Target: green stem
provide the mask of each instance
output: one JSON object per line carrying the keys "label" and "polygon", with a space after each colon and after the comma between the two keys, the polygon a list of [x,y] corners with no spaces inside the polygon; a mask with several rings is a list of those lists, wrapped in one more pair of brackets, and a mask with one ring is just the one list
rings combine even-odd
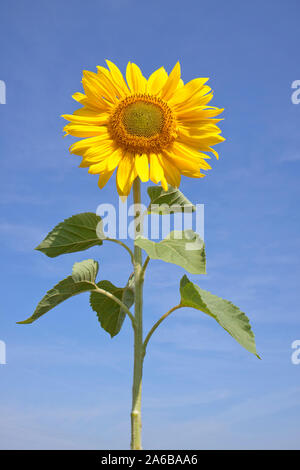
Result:
{"label": "green stem", "polygon": [[153,334],[158,327],[162,322],[165,319],[172,313],[176,310],[182,307],[181,303],[180,305],[179,303],[178,305],[172,308],[163,315],[153,326],[147,335],[144,342],[143,347],[144,351],[144,355],[145,355],[147,346],[150,339]]}
{"label": "green stem", "polygon": [[145,261],[143,266],[142,267],[141,276],[142,274],[142,279],[144,279],[146,269],[150,260],[150,258],[148,255]]}
{"label": "green stem", "polygon": [[131,321],[133,328],[135,328],[135,319],[134,317],[126,305],[120,300],[115,296],[109,292],[101,288],[99,288],[95,283],[95,291],[111,299],[119,305],[125,312],[129,317]]}
{"label": "green stem", "polygon": [[[131,450],[142,450],[141,435],[141,430],[142,426],[141,413],[142,379],[144,354],[143,341],[143,318],[142,314],[143,298],[143,286],[142,263],[142,251],[136,244],[134,247],[134,271],[135,293],[135,318],[134,341],[134,366],[133,377],[132,398],[131,421]],[[133,184],[134,205],[141,205],[140,182],[139,178],[136,178]],[[135,238],[140,230],[140,225],[135,218]]]}
{"label": "green stem", "polygon": [[129,254],[131,258],[132,264],[134,264],[134,255],[131,250],[126,244],[119,240],[110,238],[106,237],[108,238],[104,238],[105,241],[110,241],[120,245],[121,246],[126,249],[126,250]]}

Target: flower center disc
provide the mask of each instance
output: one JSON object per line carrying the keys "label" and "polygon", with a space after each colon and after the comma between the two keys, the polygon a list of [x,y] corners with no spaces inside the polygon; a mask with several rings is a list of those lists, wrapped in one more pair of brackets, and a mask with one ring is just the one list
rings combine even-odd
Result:
{"label": "flower center disc", "polygon": [[176,127],[176,120],[174,115],[167,103],[155,96],[144,94],[136,94],[125,98],[118,104],[112,112],[108,124],[108,129],[113,140],[125,150],[134,154],[141,153],[161,152],[172,144],[177,136]]}
{"label": "flower center disc", "polygon": [[129,134],[138,136],[149,137],[153,136],[161,132],[163,126],[164,120],[164,116],[162,111],[160,107],[155,104],[142,101],[136,101],[126,107],[123,113],[123,123],[125,128]]}

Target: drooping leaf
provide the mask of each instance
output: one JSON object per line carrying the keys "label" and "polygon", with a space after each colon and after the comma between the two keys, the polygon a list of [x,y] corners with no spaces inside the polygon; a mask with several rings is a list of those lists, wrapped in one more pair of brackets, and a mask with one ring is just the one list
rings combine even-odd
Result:
{"label": "drooping leaf", "polygon": [[178,212],[194,212],[196,209],[194,205],[190,202],[180,190],[169,185],[168,187],[168,191],[164,191],[164,189],[160,186],[152,186],[148,187],[147,191],[151,201],[148,208],[148,213],[167,214]]}
{"label": "drooping leaf", "polygon": [[88,259],[74,264],[71,276],[69,276],[61,281],[49,290],[37,306],[32,316],[24,321],[16,322],[20,324],[29,324],[33,322],[62,302],[73,296],[83,292],[90,291],[96,288],[95,281],[98,271],[98,263],[92,259]]}
{"label": "drooping leaf", "polygon": [[[38,250],[50,257],[55,257],[64,254],[85,250],[93,246],[103,244],[102,240],[99,236],[99,227],[98,225],[101,220],[100,216],[99,216],[94,213],[88,212],[75,215],[65,220],[57,225],[35,249]],[[97,232],[97,225],[98,227],[98,235]]]}
{"label": "drooping leaf", "polygon": [[204,243],[196,233],[192,230],[189,229],[184,231],[174,231],[169,234],[167,238],[159,242],[154,242],[142,237],[138,237],[135,242],[137,246],[145,250],[148,255],[151,259],[158,259],[181,266],[187,271],[193,274],[206,274],[206,263]]}
{"label": "drooping leaf", "polygon": [[[122,308],[112,299],[98,292],[91,292],[90,299],[90,304],[92,308],[97,314],[98,319],[103,329],[109,333],[113,337],[118,334],[123,324],[126,314]],[[110,281],[104,280],[97,284],[98,287],[112,294],[124,303],[129,308],[134,304],[134,292],[131,286],[133,284],[129,281],[125,288],[121,288],[114,286]]]}
{"label": "drooping leaf", "polygon": [[190,281],[187,276],[183,276],[180,283],[181,305],[194,308],[203,312],[215,319],[233,338],[247,350],[259,357],[256,350],[255,339],[247,316],[237,307],[229,301],[218,297],[202,289],[198,286]]}

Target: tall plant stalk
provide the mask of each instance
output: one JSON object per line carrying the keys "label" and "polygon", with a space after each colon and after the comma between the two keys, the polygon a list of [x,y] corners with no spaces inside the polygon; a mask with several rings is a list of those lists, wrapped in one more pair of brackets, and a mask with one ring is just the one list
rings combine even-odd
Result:
{"label": "tall plant stalk", "polygon": [[[142,250],[135,243],[134,248],[134,274],[135,296],[135,308],[134,347],[134,368],[133,375],[132,398],[131,423],[131,449],[136,450],[142,450],[142,441],[141,437],[142,433],[141,403],[142,393],[142,378],[144,354],[143,339],[143,286],[144,278],[142,266]],[[136,178],[133,185],[133,193],[135,208],[139,213],[136,212],[134,227],[135,227],[135,240],[140,231],[140,223],[138,222],[138,218],[141,213],[140,207],[141,203],[140,184],[139,178]]]}

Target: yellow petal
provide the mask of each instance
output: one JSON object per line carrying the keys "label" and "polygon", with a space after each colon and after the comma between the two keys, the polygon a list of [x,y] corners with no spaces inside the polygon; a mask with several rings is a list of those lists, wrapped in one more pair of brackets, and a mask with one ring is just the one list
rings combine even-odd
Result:
{"label": "yellow petal", "polygon": [[94,174],[98,174],[105,171],[107,166],[107,158],[102,161],[98,163],[91,165],[88,171],[89,173]]}
{"label": "yellow petal", "polygon": [[217,151],[214,149],[210,147],[208,147],[208,151],[212,152],[215,156],[218,160],[219,159],[219,155]]}
{"label": "yellow petal", "polygon": [[134,165],[133,164],[133,169],[132,173],[131,173],[126,186],[124,189],[124,193],[123,194],[127,196],[129,195],[132,185],[134,181],[137,176],[137,173]]}
{"label": "yellow petal", "polygon": [[[219,158],[218,152],[208,145],[207,144],[205,145],[206,144],[201,144],[201,151],[204,152],[211,152],[215,155],[218,160]],[[198,144],[194,146],[194,147],[198,149]],[[189,145],[191,145],[190,143]]]}
{"label": "yellow petal", "polygon": [[127,152],[123,157],[120,162],[118,167],[117,176],[117,185],[121,193],[121,194],[125,195],[126,189],[127,186],[134,168],[134,156],[130,153]]}
{"label": "yellow petal", "polygon": [[194,132],[190,129],[195,128],[202,128],[202,127],[207,125],[208,124],[216,124],[221,121],[225,119],[221,118],[217,119],[209,118],[205,118],[201,119],[193,121],[184,120],[183,122],[179,123],[179,125],[178,127],[188,128],[192,131],[189,132]]}
{"label": "yellow petal", "polygon": [[72,95],[72,98],[87,108],[95,111],[99,113],[101,111],[106,111],[107,107],[105,103],[103,102],[95,103],[89,99],[86,95],[78,92],[77,92]]}
{"label": "yellow petal", "polygon": [[[172,147],[172,153],[176,155],[181,158],[188,159],[189,159],[196,163],[203,160],[204,159],[209,159],[211,158],[207,155],[200,152],[194,148],[187,145],[179,141],[175,141]],[[207,163],[208,167],[208,170],[210,168],[208,164]]]}
{"label": "yellow petal", "polygon": [[175,187],[179,187],[180,183],[180,173],[178,169],[168,160],[162,156],[159,156],[159,159],[164,172],[164,175],[168,183]]}
{"label": "yellow petal", "polygon": [[73,115],[80,116],[92,117],[105,116],[109,117],[109,113],[107,111],[103,111],[90,109],[86,107],[85,107],[77,109],[73,113]]}
{"label": "yellow petal", "polygon": [[91,164],[89,163],[91,162],[86,162],[83,158],[79,166],[79,168],[89,168]]}
{"label": "yellow petal", "polygon": [[139,155],[139,154],[135,156],[135,166],[137,173],[140,178],[142,182],[147,182],[149,179],[149,167],[148,156],[145,154]]}
{"label": "yellow petal", "polygon": [[107,169],[108,171],[112,171],[117,167],[121,160],[123,156],[122,150],[119,148],[117,148],[109,157],[107,163]]}
{"label": "yellow petal", "polygon": [[110,145],[107,145],[103,146],[95,146],[86,150],[82,155],[85,161],[90,162],[90,164],[96,163],[101,161],[105,158],[110,157],[114,151],[114,146]]}
{"label": "yellow petal", "polygon": [[121,88],[115,82],[112,77],[111,72],[104,67],[100,66],[97,66],[98,74],[98,76],[101,82],[101,84],[106,90],[110,90],[110,92],[113,96],[114,102],[116,102],[116,97],[118,96],[119,98],[125,96],[125,94]]}
{"label": "yellow petal", "polygon": [[183,116],[190,115],[191,113],[194,117],[199,113],[201,113],[209,102],[213,97],[213,93],[209,93],[204,96],[199,97],[201,96],[196,95],[191,99],[193,100],[188,101],[181,106],[174,107],[173,109],[176,115],[179,119]]}
{"label": "yellow petal", "polygon": [[129,94],[129,90],[121,72],[117,66],[112,62],[108,60],[106,60],[106,62],[109,68],[113,79],[116,85],[121,90],[122,90],[125,95]]}
{"label": "yellow petal", "polygon": [[200,173],[200,172],[198,169],[196,172],[187,170],[182,170],[181,172],[183,176],[186,176],[192,178],[201,178],[207,176],[204,174]]}
{"label": "yellow petal", "polygon": [[[97,155],[99,156],[95,156],[92,158],[87,158],[83,157],[80,166],[83,167],[91,167],[98,164],[103,163],[103,161],[108,159],[110,155],[106,155],[105,157],[99,154]],[[107,169],[107,163],[106,161],[106,165],[103,166],[103,168]],[[96,173],[100,173],[100,170],[96,172]]]}
{"label": "yellow petal", "polygon": [[72,135],[76,137],[80,137],[99,136],[107,133],[107,129],[106,126],[81,125],[77,124],[68,124],[64,127],[64,131],[68,134]]}
{"label": "yellow petal", "polygon": [[188,171],[197,172],[201,168],[206,170],[211,169],[210,165],[203,159],[198,158],[197,160],[193,158],[189,158],[187,154],[185,158],[184,158],[176,153],[172,152],[167,152],[169,153],[164,153],[165,158],[169,161],[181,172],[184,170]]}
{"label": "yellow petal", "polygon": [[177,62],[170,74],[165,84],[162,89],[161,96],[162,99],[167,100],[171,98],[175,91],[177,87],[180,80],[180,64],[181,63]]}
{"label": "yellow petal", "polygon": [[188,100],[190,100],[194,95],[199,93],[204,94],[211,90],[210,87],[203,87],[204,83],[209,79],[207,78],[197,78],[192,80],[182,87],[176,90],[174,94],[170,100],[170,104],[174,106],[184,103]]}
{"label": "yellow petal", "polygon": [[202,119],[206,119],[210,117],[213,117],[218,115],[224,111],[224,109],[213,108],[209,107],[210,108],[205,109],[201,107],[196,107],[196,108],[184,110],[180,110],[180,112],[176,113],[176,118],[177,116],[178,121],[189,121],[193,122],[194,121],[198,121]]}
{"label": "yellow petal", "polygon": [[153,94],[155,95],[159,93],[162,89],[168,78],[168,75],[164,67],[161,67],[150,75],[150,76],[147,83],[147,90],[149,94]]}
{"label": "yellow petal", "polygon": [[82,78],[82,84],[87,97],[89,103],[96,108],[104,110],[108,110],[112,105],[113,101],[105,91],[100,85],[99,83],[89,77],[89,78]]}
{"label": "yellow petal", "polygon": [[216,145],[216,144],[224,141],[225,139],[224,137],[219,135],[210,133],[209,132],[199,136],[187,136],[183,134],[180,134],[180,140],[186,143],[191,146],[200,150],[204,150],[203,146],[207,146]]}
{"label": "yellow petal", "polygon": [[[97,98],[104,98],[112,103],[116,103],[117,101],[116,94],[116,90],[111,81],[107,77],[105,73],[101,72],[98,74],[88,71],[83,71],[83,75],[84,77],[82,81],[84,87],[88,84],[89,88]],[[105,68],[104,71],[109,73]]]}
{"label": "yellow petal", "polygon": [[72,95],[72,97],[73,99],[80,103],[84,100],[86,99],[86,95],[82,93],[78,92],[77,92]]}
{"label": "yellow petal", "polygon": [[126,79],[128,84],[131,91],[135,93],[145,93],[146,89],[147,81],[145,77],[143,76],[141,71],[137,65],[129,62],[127,66],[126,73]]}
{"label": "yellow petal", "polygon": [[210,133],[211,134],[215,134],[217,135],[221,133],[221,129],[215,124],[214,123],[207,120],[208,121],[202,121],[204,122],[198,124],[198,126],[192,126],[188,125],[184,126],[180,124],[177,127],[178,136],[179,135],[184,135],[188,137],[201,137],[202,135]]}
{"label": "yellow petal", "polygon": [[108,133],[100,136],[92,137],[81,140],[76,142],[70,146],[69,150],[70,152],[75,154],[80,155],[84,152],[89,148],[93,146],[100,145],[106,140],[110,139],[110,137]]}
{"label": "yellow petal", "polygon": [[65,114],[67,115],[62,115],[63,118],[70,121],[74,123],[81,123],[87,125],[91,125],[89,124],[96,125],[94,124],[99,125],[106,124],[108,119],[108,115],[107,113],[103,113],[99,115],[93,115],[87,116],[89,115],[74,115],[76,114],[71,115]]}
{"label": "yellow petal", "polygon": [[161,181],[164,176],[164,174],[163,169],[157,156],[157,155],[152,153],[151,155],[150,153],[150,179],[156,184]]}
{"label": "yellow petal", "polygon": [[163,187],[164,191],[168,191],[168,185],[167,181],[165,177],[162,177],[161,182],[161,186]]}
{"label": "yellow petal", "polygon": [[175,103],[172,105],[174,110],[174,108],[175,108],[177,112],[183,111],[183,110],[200,106],[203,107],[212,99],[213,95],[210,87],[208,86],[203,86],[200,90],[192,95],[193,96],[188,97],[180,102]]}
{"label": "yellow petal", "polygon": [[[131,169],[132,167],[132,171],[130,171],[128,179],[125,186],[124,187],[123,191],[119,191],[119,194],[122,196],[128,196],[128,195],[130,192],[132,185],[134,181],[137,176],[137,174],[134,163],[134,155],[131,155],[132,164]],[[117,185],[117,189],[119,190],[118,187]]]}
{"label": "yellow petal", "polygon": [[98,184],[99,188],[102,189],[106,184],[110,178],[114,171],[113,169],[112,171],[108,171],[101,173],[99,177]]}

